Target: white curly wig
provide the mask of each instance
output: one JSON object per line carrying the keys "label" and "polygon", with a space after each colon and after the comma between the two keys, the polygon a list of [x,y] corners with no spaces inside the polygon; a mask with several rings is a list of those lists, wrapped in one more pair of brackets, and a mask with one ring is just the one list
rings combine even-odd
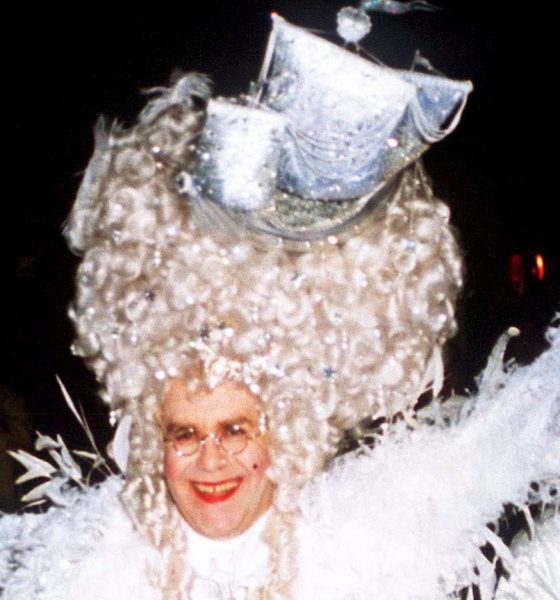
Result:
{"label": "white curly wig", "polygon": [[166,570],[153,576],[165,598],[182,598],[177,589],[188,590],[192,578],[183,555],[188,554],[179,523],[181,518],[167,491],[163,475],[163,446],[157,420],[158,406],[166,380],[199,372],[193,384],[212,387],[229,378],[244,383],[261,398],[271,431],[271,465],[268,475],[275,484],[274,508],[265,534],[270,546],[273,576],[268,589],[256,592],[262,597],[288,597],[293,568],[290,559],[299,490],[332,458],[343,432],[366,417],[386,417],[408,412],[436,374],[440,347],[455,330],[454,305],[461,283],[461,259],[448,220],[448,208],[433,197],[419,165],[409,167],[392,199],[369,214],[350,238],[314,242],[306,252],[257,248],[242,234],[231,239],[214,236],[198,225],[187,197],[177,192],[176,176],[192,167],[197,139],[204,122],[204,100],[208,95],[206,81],[189,74],[146,107],[137,125],[126,131],[114,126],[108,134],[98,126],[96,150],[65,231],[71,247],[84,256],[77,275],[77,295],[70,312],[78,334],[73,350],[87,359],[103,386],[102,396],[112,407],[132,416],[131,449],[123,501],[137,526],[165,556]]}

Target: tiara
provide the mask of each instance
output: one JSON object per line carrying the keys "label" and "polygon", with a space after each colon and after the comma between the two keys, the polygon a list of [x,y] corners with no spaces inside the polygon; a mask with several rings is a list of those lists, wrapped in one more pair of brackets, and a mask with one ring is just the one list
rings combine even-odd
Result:
{"label": "tiara", "polygon": [[[393,192],[402,171],[419,157],[430,145],[444,138],[457,126],[472,86],[469,81],[455,81],[442,76],[394,69],[379,65],[273,15],[273,24],[259,80],[250,94],[233,99],[219,98],[210,100],[207,109],[207,120],[200,139],[194,171],[182,191],[188,192],[200,220],[236,231],[239,226],[269,240],[299,241],[306,242],[341,233]],[[339,12],[339,32],[343,14],[349,7]]]}

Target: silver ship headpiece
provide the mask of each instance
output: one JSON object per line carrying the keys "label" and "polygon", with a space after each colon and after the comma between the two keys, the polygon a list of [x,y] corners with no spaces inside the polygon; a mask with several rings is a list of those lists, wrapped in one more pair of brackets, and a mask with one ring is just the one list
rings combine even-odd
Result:
{"label": "silver ship headpiece", "polygon": [[457,126],[472,85],[467,81],[454,81],[443,77],[382,67],[273,15],[273,26],[256,95],[236,101],[214,100],[208,105],[208,118],[199,148],[199,158],[195,174],[195,200],[199,205],[208,199],[215,205],[201,208],[208,218],[231,222],[233,229],[240,224],[255,231],[289,240],[309,241],[337,233],[352,223],[387,194],[386,185],[415,160],[433,143],[443,138]]}

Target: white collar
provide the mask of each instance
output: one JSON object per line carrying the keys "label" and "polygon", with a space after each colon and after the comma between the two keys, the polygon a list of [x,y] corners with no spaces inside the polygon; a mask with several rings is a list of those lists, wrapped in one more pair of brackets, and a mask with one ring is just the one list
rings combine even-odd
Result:
{"label": "white collar", "polygon": [[215,540],[202,536],[185,523],[188,545],[188,562],[196,574],[192,596],[196,599],[213,600],[242,600],[246,598],[248,590],[264,586],[268,579],[268,565],[269,553],[268,548],[261,538],[268,514],[266,512],[247,530],[237,537],[225,540]]}

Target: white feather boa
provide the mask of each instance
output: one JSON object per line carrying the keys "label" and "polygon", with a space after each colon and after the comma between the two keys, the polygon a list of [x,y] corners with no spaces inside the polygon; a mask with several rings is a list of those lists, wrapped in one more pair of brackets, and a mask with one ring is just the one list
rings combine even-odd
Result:
{"label": "white feather boa", "polygon": [[301,568],[303,573],[314,572],[314,576],[301,578],[301,597],[344,598],[347,582],[352,580],[352,598],[384,600],[420,599],[436,600],[475,582],[480,586],[483,598],[493,597],[494,569],[478,549],[489,541],[507,566],[512,564],[512,554],[485,524],[499,519],[505,502],[521,506],[526,503],[531,482],[539,481],[543,499],[549,501],[548,490],[560,481],[560,341],[557,335],[553,347],[530,367],[521,368],[510,374],[492,378],[465,407],[457,423],[444,429],[423,425],[418,430],[394,432],[371,452],[344,457],[308,489],[302,506],[305,531],[301,538],[315,542],[302,544]]}
{"label": "white feather boa", "polygon": [[[560,518],[556,513],[527,549],[518,550],[516,559],[486,525],[500,517],[505,502],[523,506],[530,498],[558,504],[558,494],[546,496],[560,478],[560,336],[555,335],[551,347],[533,365],[491,378],[463,408],[456,423],[445,427],[422,425],[417,430],[395,429],[374,449],[343,456],[305,490],[301,500],[302,515],[299,524],[298,578],[294,590],[294,598],[330,600],[434,600],[444,598],[473,583],[479,584],[484,600],[494,597],[494,570],[479,549],[489,541],[513,575],[499,587],[497,599],[559,598],[556,586],[560,579]],[[97,488],[75,494],[68,508],[54,508],[42,515],[5,516],[0,522],[0,586],[7,600],[86,600],[150,600],[160,597],[149,585],[146,565],[158,569],[159,557],[133,530],[117,498],[121,482],[113,477]],[[539,482],[539,492],[531,491],[531,482]]]}

